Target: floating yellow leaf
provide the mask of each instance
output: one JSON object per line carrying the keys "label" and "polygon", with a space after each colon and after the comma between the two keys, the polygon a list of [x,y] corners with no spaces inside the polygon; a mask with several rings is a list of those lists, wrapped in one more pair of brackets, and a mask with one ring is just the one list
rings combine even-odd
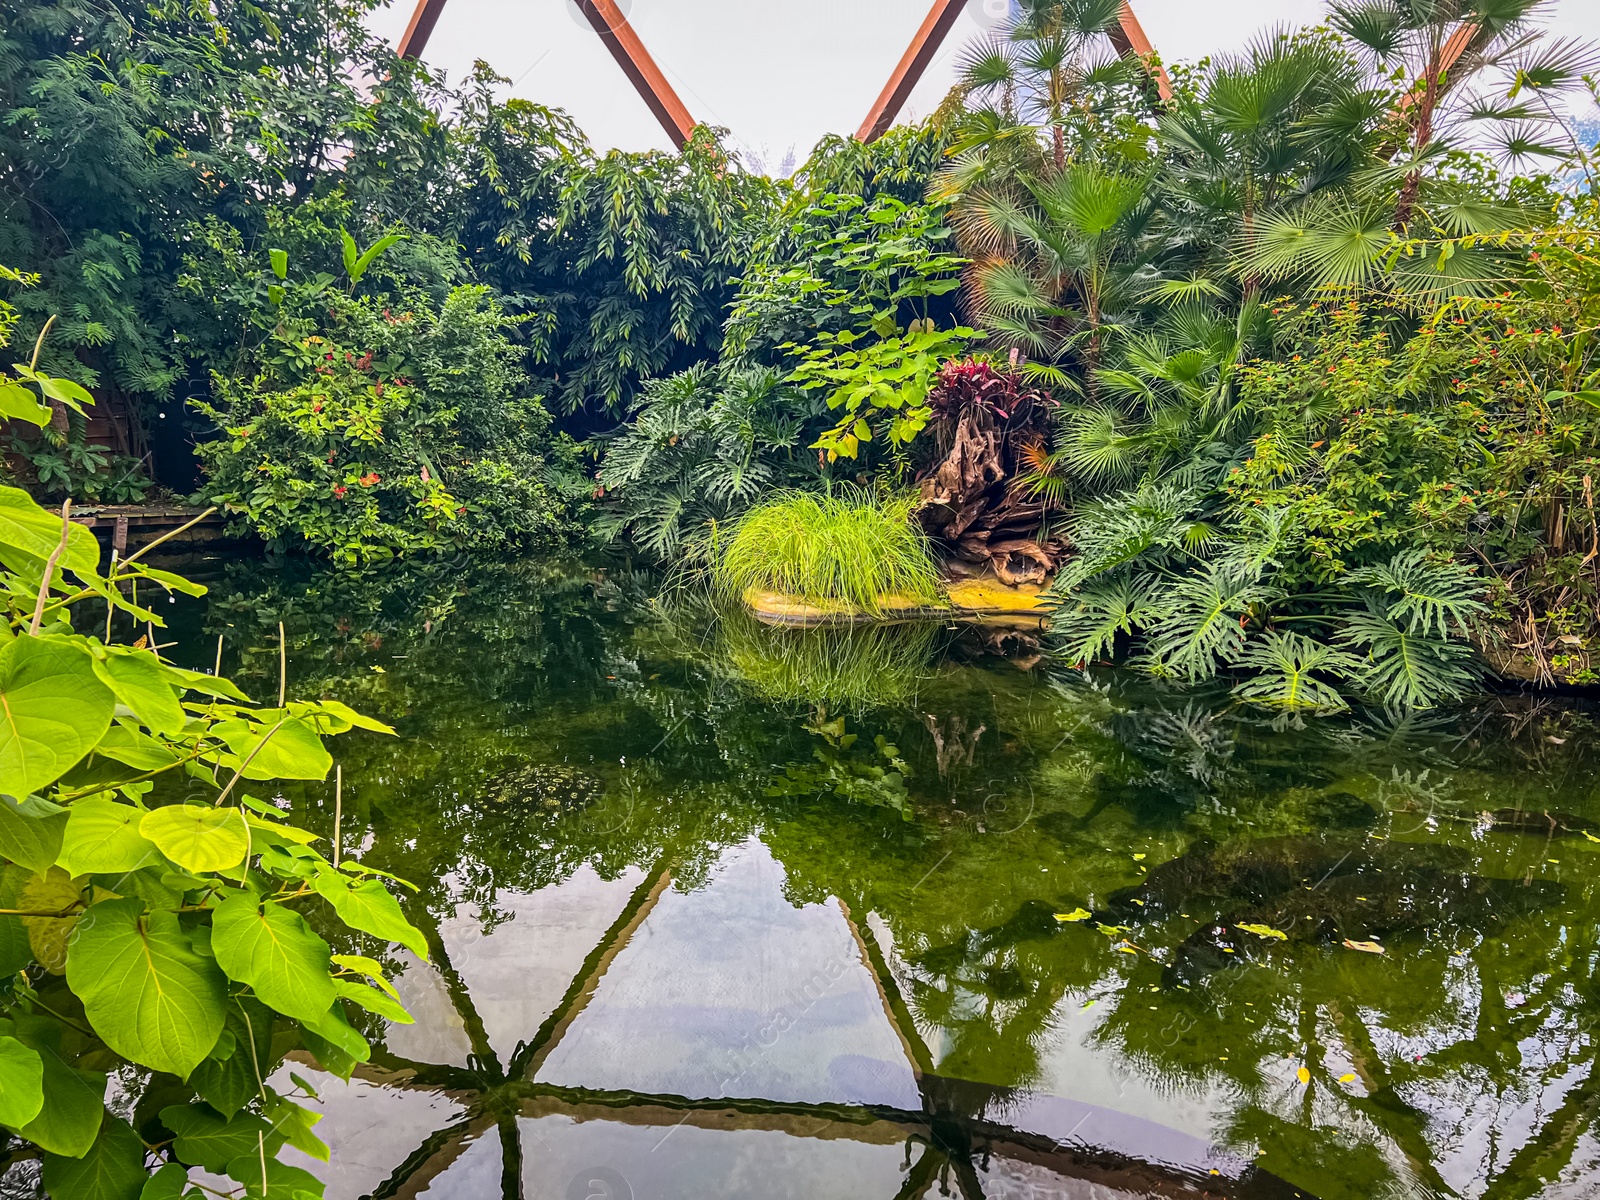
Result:
{"label": "floating yellow leaf", "polygon": [[1136,853],[1131,856],[1136,861],[1140,861],[1146,858],[1146,853]]}
{"label": "floating yellow leaf", "polygon": [[1239,923],[1235,926],[1242,930],[1263,938],[1281,940],[1287,940],[1287,933],[1265,924],[1249,923]]}
{"label": "floating yellow leaf", "polygon": [[1353,1082],[1357,1079],[1357,1075],[1353,1073],[1347,1073],[1340,1076],[1338,1082],[1343,1083],[1348,1083]]}
{"label": "floating yellow leaf", "polygon": [[1297,1069],[1296,1075],[1298,1080],[1301,1084],[1305,1084],[1309,1083],[1311,1077],[1308,1068],[1302,1066]]}
{"label": "floating yellow leaf", "polygon": [[1090,999],[1081,1006],[1082,1009],[1087,1009],[1091,1007],[1096,1003],[1096,999]]}
{"label": "floating yellow leaf", "polygon": [[1345,939],[1342,944],[1348,948],[1368,953],[1379,954],[1385,953],[1384,948],[1376,942]]}
{"label": "floating yellow leaf", "polygon": [[1591,842],[1600,843],[1600,838],[1587,831],[1582,831],[1585,838]]}
{"label": "floating yellow leaf", "polygon": [[1055,920],[1059,922],[1078,922],[1088,919],[1092,914],[1081,906],[1068,913],[1054,913]]}

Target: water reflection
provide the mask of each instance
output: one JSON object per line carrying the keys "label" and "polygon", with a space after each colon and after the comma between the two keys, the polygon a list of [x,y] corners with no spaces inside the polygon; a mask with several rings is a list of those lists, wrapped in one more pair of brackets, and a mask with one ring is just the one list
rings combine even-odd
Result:
{"label": "water reflection", "polygon": [[[432,960],[390,959],[416,1025],[373,1030],[383,1047],[350,1085],[319,1078],[333,1152],[329,1196],[1058,1196],[1581,1197],[1600,1187],[1594,1036],[1599,819],[1590,708],[1509,697],[1404,722],[1375,716],[1293,725],[1133,678],[1024,671],[969,644],[918,649],[909,691],[894,681],[890,658],[865,654],[837,677],[890,679],[881,692],[827,690],[828,655],[760,679],[726,634],[686,638],[642,574],[553,564],[391,571],[373,581],[250,570],[229,574],[183,638],[207,666],[220,630],[228,667],[275,685],[276,620],[288,623],[292,681],[396,721],[404,740],[352,739],[344,748],[346,837],[363,861],[419,883],[411,912],[428,933]],[[331,827],[331,796],[310,786],[285,791],[305,820]]]}

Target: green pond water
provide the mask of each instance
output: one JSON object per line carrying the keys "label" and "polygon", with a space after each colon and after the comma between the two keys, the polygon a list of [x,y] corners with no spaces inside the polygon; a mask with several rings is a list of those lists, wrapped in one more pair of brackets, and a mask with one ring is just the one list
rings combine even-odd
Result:
{"label": "green pond water", "polygon": [[[221,632],[224,669],[259,695],[276,689],[278,620],[287,626],[290,695],[337,697],[396,725],[398,740],[360,732],[339,739],[345,852],[416,883],[408,911],[429,938],[431,960],[385,954],[415,1024],[370,1027],[375,1056],[348,1084],[291,1061],[320,1090],[330,1165],[289,1156],[326,1179],[334,1200],[365,1196],[682,1198],[757,1197],[1590,1197],[1600,1194],[1597,949],[1600,825],[1594,710],[1579,703],[1508,696],[1404,721],[1352,717],[1292,724],[1125,673],[1080,674],[968,630],[783,633],[655,598],[660,581],[622,565],[452,563],[378,570],[363,580],[248,560],[188,564],[214,590],[204,603],[175,609],[176,659],[209,667]],[[333,832],[333,783],[286,787],[279,801],[319,833]]]}

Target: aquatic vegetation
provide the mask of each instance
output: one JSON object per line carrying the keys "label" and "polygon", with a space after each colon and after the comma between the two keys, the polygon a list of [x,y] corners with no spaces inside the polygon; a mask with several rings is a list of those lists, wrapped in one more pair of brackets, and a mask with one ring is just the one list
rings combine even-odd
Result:
{"label": "aquatic vegetation", "polygon": [[853,711],[909,702],[929,673],[941,627],[929,622],[893,624],[832,624],[806,629],[767,626],[743,611],[734,610],[721,615],[712,653],[727,663],[735,676],[758,695],[772,703],[817,705]]}
{"label": "aquatic vegetation", "polygon": [[915,498],[840,488],[833,493],[791,492],[766,501],[742,517],[717,548],[712,579],[725,595],[738,599],[749,589],[777,592],[806,601],[847,605],[868,613],[880,612],[886,598],[931,604],[939,598],[939,577],[924,534],[912,518]]}

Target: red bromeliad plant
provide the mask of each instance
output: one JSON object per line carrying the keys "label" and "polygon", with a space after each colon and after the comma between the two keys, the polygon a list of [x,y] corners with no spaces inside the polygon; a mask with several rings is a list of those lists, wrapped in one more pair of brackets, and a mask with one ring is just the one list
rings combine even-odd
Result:
{"label": "red bromeliad plant", "polygon": [[1048,530],[1048,516],[1060,506],[1052,489],[1040,486],[1041,462],[1048,473],[1048,413],[1057,403],[1047,391],[1035,386],[1010,367],[974,357],[945,364],[927,398],[936,457],[921,476],[922,522],[930,534],[944,542],[957,559],[991,567],[1003,583],[1041,583],[1054,568],[1063,545]]}

